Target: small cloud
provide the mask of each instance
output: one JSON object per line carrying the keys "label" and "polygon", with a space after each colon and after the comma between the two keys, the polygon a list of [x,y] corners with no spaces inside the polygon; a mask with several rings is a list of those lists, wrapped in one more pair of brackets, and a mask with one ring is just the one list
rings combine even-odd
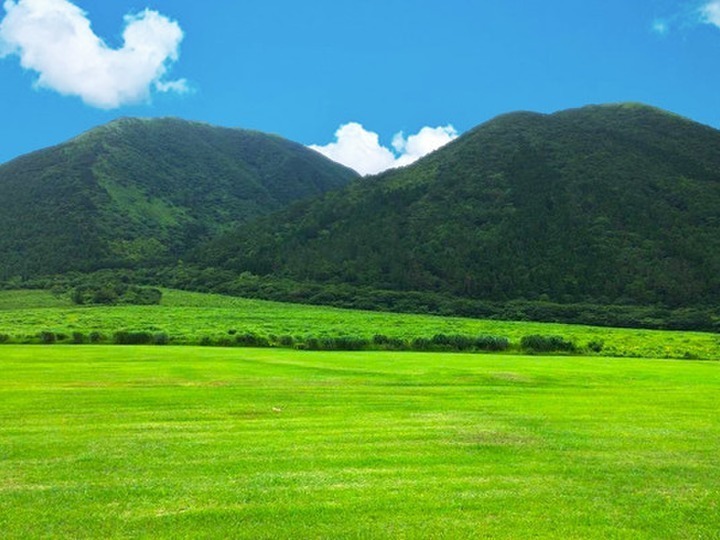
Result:
{"label": "small cloud", "polygon": [[411,135],[406,138],[402,132],[396,134],[392,141],[392,150],[379,144],[379,134],[367,130],[359,123],[351,122],[340,127],[335,134],[336,141],[323,146],[311,145],[310,148],[337,162],[349,167],[364,175],[376,174],[389,169],[405,166],[414,162],[457,138],[458,134],[454,127],[450,125],[436,128],[424,127],[418,133]]}
{"label": "small cloud", "polygon": [[180,94],[185,94],[191,92],[187,79],[180,79],[178,80],[165,82],[163,81],[155,81],[155,88],[157,91],[162,93],[173,92]]}
{"label": "small cloud", "polygon": [[424,127],[416,134],[405,138],[402,132],[398,133],[393,139],[392,144],[399,156],[396,160],[396,166],[404,166],[413,163],[428,154],[438,149],[452,141],[458,137],[458,133],[452,125],[434,128],[428,127]]}
{"label": "small cloud", "polygon": [[652,25],[652,31],[662,36],[668,34],[669,30],[669,25],[667,21],[660,19],[656,19]]}
{"label": "small cloud", "polygon": [[137,14],[125,16],[122,48],[112,49],[94,33],[86,13],[68,0],[5,0],[4,7],[6,14],[0,23],[0,57],[14,55],[19,57],[22,68],[38,73],[35,86],[53,90],[61,94],[80,97],[87,105],[103,109],[111,109],[148,100],[153,88],[161,92],[188,92],[186,80],[164,81],[169,65],[179,59],[179,47],[184,35],[178,23],[154,11],[147,9]]}
{"label": "small cloud", "polygon": [[704,4],[700,9],[701,22],[713,25],[720,28],[720,0],[714,0]]}

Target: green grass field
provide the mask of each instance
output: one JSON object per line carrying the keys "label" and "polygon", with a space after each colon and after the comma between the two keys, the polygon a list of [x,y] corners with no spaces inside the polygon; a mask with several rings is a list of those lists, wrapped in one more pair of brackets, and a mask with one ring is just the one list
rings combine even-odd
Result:
{"label": "green grass field", "polygon": [[73,346],[44,347],[7,345],[0,348],[0,528],[3,538],[574,538],[717,538],[720,530],[720,363],[691,361],[380,352],[312,352],[275,349]]}
{"label": "green grass field", "polygon": [[408,340],[418,337],[429,338],[437,334],[454,334],[471,336],[488,335],[507,337],[516,348],[523,336],[534,334],[561,336],[584,348],[591,342],[603,342],[602,354],[607,356],[720,360],[720,338],[718,334],[605,328],[559,324],[493,321],[444,317],[357,311],[325,307],[288,304],[179,291],[165,291],[161,306],[76,307],[63,298],[56,298],[44,291],[1,291],[0,296],[0,336],[5,335],[10,343],[37,343],[39,332],[50,331],[70,338],[73,332],[89,333],[97,332],[110,341],[114,332],[121,330],[160,332],[167,334],[172,345],[200,344],[204,338],[215,344],[224,339],[231,342],[234,334],[251,333],[262,336],[291,336],[295,338],[353,336],[370,339],[377,334]]}

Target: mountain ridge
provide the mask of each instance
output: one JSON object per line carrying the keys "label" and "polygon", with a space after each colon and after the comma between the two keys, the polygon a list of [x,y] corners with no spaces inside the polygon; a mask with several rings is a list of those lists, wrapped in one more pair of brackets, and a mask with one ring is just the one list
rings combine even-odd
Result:
{"label": "mountain ridge", "polygon": [[195,242],[297,200],[337,188],[357,177],[356,173],[300,145],[277,136],[171,118],[159,119],[122,118],[83,133],[67,142],[21,156],[0,166],[0,260],[0,276],[60,273],[72,270],[86,271],[109,266],[135,265],[181,255]]}
{"label": "mountain ridge", "polygon": [[411,166],[356,181],[344,189],[284,211],[216,241],[197,257],[229,270],[325,283],[341,283],[387,290],[440,292],[479,300],[506,301],[519,299],[576,302],[687,306],[720,302],[720,211],[720,131],[659,109],[636,104],[610,104],[549,113],[512,113],[492,119]]}

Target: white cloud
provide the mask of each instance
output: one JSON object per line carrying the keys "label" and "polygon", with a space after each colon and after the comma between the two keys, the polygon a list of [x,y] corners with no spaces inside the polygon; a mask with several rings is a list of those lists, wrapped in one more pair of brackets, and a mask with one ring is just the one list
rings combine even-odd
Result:
{"label": "white cloud", "polygon": [[714,25],[720,28],[720,0],[713,0],[706,3],[701,7],[700,11],[702,22]]}
{"label": "white cloud", "polygon": [[319,152],[329,158],[353,169],[363,175],[376,174],[389,169],[408,165],[443,146],[458,137],[457,131],[450,125],[436,128],[424,127],[417,133],[406,138],[402,132],[395,135],[392,142],[394,151],[380,144],[378,134],[367,130],[360,124],[352,122],[339,127],[335,135],[336,141],[323,146],[311,145],[310,148]]}
{"label": "white cloud", "polygon": [[657,20],[653,21],[652,30],[656,33],[663,36],[667,34],[670,30],[668,22],[664,20],[660,19],[655,19]]}
{"label": "white cloud", "polygon": [[7,0],[3,3],[6,14],[0,25],[0,56],[15,55],[19,57],[22,67],[37,73],[36,86],[54,90],[64,95],[78,96],[88,105],[104,109],[111,109],[148,100],[153,88],[161,92],[185,92],[189,89],[185,80],[167,81],[163,80],[170,64],[178,59],[183,32],[178,23],[154,11],[148,9],[135,15],[126,15],[122,49],[112,49],[94,33],[86,13],[68,0]]}

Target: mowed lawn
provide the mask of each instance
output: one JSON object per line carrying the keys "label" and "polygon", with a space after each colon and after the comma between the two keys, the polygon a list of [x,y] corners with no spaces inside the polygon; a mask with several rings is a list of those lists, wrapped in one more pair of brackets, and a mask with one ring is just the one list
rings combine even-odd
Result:
{"label": "mowed lawn", "polygon": [[373,352],[359,353],[178,347],[8,346],[0,347],[0,535],[4,538],[411,538],[719,538],[720,531],[720,362]]}

